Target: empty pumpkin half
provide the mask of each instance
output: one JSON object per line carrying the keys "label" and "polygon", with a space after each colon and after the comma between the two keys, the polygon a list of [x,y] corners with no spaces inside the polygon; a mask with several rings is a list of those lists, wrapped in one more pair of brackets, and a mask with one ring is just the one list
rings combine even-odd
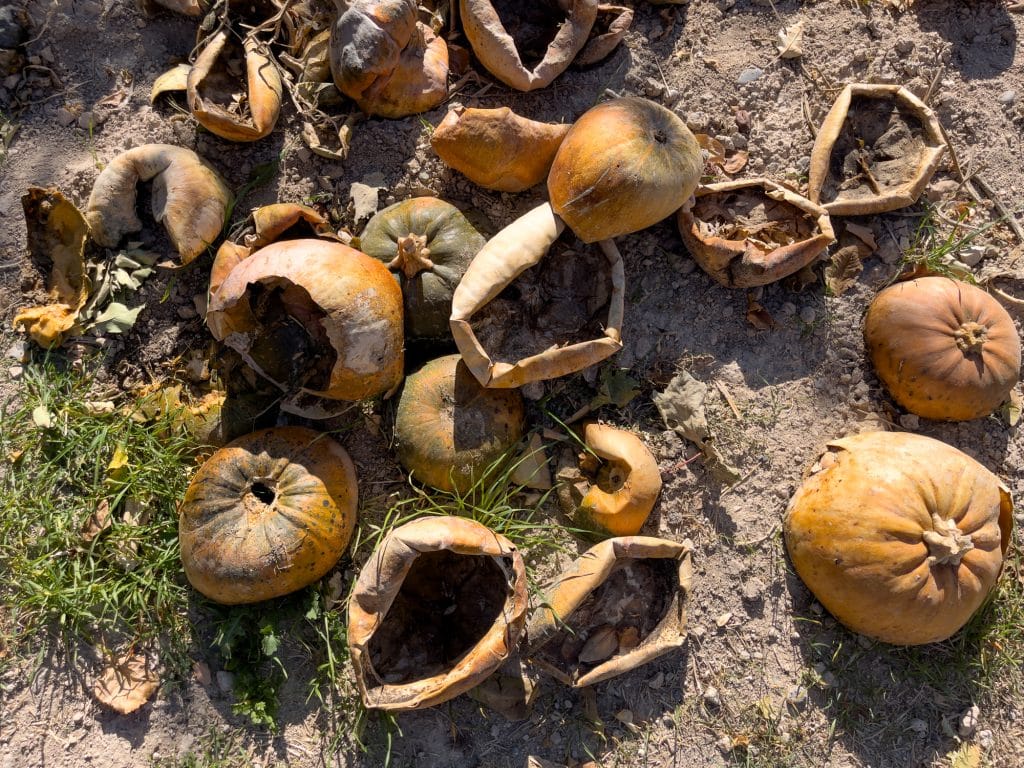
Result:
{"label": "empty pumpkin half", "polygon": [[913,645],[942,641],[957,632],[982,604],[997,580],[1010,539],[1012,526],[1012,503],[1009,492],[996,476],[969,456],[940,441],[909,433],[869,432],[833,441],[789,503],[784,523],[786,546],[797,573],[822,605],[848,629],[892,644]]}
{"label": "empty pumpkin half", "polygon": [[305,427],[284,427],[263,430],[247,435],[218,450],[198,469],[179,508],[179,535],[182,561],[187,578],[196,589],[210,599],[223,604],[253,603],[294,592],[323,577],[336,563],[347,546],[354,530],[357,506],[357,481],[354,466],[346,451],[331,438]]}
{"label": "empty pumpkin half", "polygon": [[994,297],[975,286],[945,277],[929,276],[892,285],[879,293],[869,308],[864,321],[865,341],[869,355],[879,377],[897,402],[914,414],[937,420],[969,420],[990,415],[1007,399],[1019,379],[1021,360],[1021,343],[1011,316]]}

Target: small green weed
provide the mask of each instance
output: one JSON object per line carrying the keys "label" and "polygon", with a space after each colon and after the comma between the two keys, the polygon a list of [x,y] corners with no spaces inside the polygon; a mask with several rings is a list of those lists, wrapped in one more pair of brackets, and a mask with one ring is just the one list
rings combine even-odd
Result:
{"label": "small green weed", "polygon": [[976,283],[974,275],[957,260],[958,254],[989,229],[999,223],[1002,219],[996,219],[976,228],[969,227],[967,223],[973,212],[973,204],[966,204],[960,209],[952,223],[946,224],[949,219],[940,216],[935,206],[925,200],[923,213],[914,234],[913,241],[902,257],[903,268],[898,274],[910,269],[922,270],[930,274],[942,275],[970,283]]}
{"label": "small green weed", "polygon": [[195,747],[179,757],[154,759],[150,764],[150,768],[246,768],[251,765],[251,760],[235,734],[226,734],[212,728],[209,733],[197,740]]}
{"label": "small green weed", "polygon": [[110,649],[129,643],[162,645],[165,661],[184,665],[190,636],[187,609],[189,595],[179,562],[176,505],[189,480],[197,447],[189,436],[172,424],[173,414],[144,424],[132,416],[133,407],[122,396],[94,392],[92,377],[69,370],[54,357],[25,365],[21,398],[5,404],[0,426],[0,570],[7,575],[0,587],[0,611],[8,615],[13,648],[30,645],[72,652],[79,640]]}

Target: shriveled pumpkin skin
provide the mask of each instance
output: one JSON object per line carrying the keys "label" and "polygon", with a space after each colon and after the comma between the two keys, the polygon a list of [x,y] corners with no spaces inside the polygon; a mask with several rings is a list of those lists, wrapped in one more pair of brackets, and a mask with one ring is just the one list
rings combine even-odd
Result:
{"label": "shriveled pumpkin skin", "polygon": [[872,303],[865,318],[864,331],[867,349],[880,379],[898,403],[917,415],[938,420],[968,420],[990,415],[1006,400],[1019,379],[1021,360],[1021,343],[1011,317],[995,298],[977,287],[945,277],[931,276],[892,285],[881,292]]}
{"label": "shriveled pumpkin skin", "polygon": [[589,110],[574,123],[559,148],[548,176],[548,190],[552,208],[583,241],[589,243],[641,230],[658,222],[676,211],[695,191],[703,165],[703,158],[697,141],[681,119],[665,107],[643,98],[627,97],[610,100]]}
{"label": "shriveled pumpkin skin", "polygon": [[482,387],[458,355],[449,355],[430,362],[406,379],[397,409],[395,425],[396,448],[399,460],[415,479],[440,490],[466,492],[489,465],[522,437],[524,416],[522,396],[517,389],[491,389]]}
{"label": "shriveled pumpkin skin", "polygon": [[913,645],[945,640],[961,628],[985,600],[1000,572],[1012,529],[1012,502],[1007,488],[982,465],[946,443],[910,433],[871,432],[836,440],[789,503],[784,524],[786,545],[796,571],[816,597],[835,618],[854,631],[892,644]]}
{"label": "shriveled pumpkin skin", "polygon": [[346,451],[331,438],[301,426],[265,429],[237,439],[215,453],[198,469],[179,508],[179,537],[184,570],[191,584],[206,597],[223,604],[253,603],[288,594],[318,580],[333,567],[349,543],[355,526],[357,503],[357,480],[354,466]]}
{"label": "shriveled pumpkin skin", "polygon": [[417,197],[400,202],[386,208],[371,218],[359,239],[359,247],[365,253],[386,263],[400,284],[403,296],[406,336],[418,339],[443,339],[450,336],[449,321],[453,293],[473,257],[487,241],[456,207],[435,197]]}

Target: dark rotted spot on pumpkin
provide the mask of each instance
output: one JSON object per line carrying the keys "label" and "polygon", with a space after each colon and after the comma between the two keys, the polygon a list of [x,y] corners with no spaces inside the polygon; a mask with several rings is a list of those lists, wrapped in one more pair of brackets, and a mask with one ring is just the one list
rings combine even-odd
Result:
{"label": "dark rotted spot on pumpkin", "polygon": [[262,481],[254,481],[250,487],[250,491],[258,500],[267,505],[272,504],[276,497],[276,491],[269,483]]}
{"label": "dark rotted spot on pumpkin", "polygon": [[[416,558],[389,610],[368,645],[371,662],[383,681],[389,684],[405,684],[437,675],[449,669],[480,640],[500,617],[511,587],[501,567],[490,556],[457,554],[447,550],[423,553]],[[506,570],[511,574],[511,558],[505,558]]]}
{"label": "dark rotted spot on pumpkin", "polygon": [[572,677],[585,674],[599,664],[631,650],[646,639],[666,617],[678,588],[678,562],[671,558],[620,559],[606,580],[586,598],[576,611],[566,618],[565,627],[553,641],[545,644],[540,656]]}
{"label": "dark rotted spot on pumpkin", "polygon": [[657,129],[654,133],[654,139],[658,144],[663,144],[667,143],[668,139],[667,135],[665,131],[661,129]]}

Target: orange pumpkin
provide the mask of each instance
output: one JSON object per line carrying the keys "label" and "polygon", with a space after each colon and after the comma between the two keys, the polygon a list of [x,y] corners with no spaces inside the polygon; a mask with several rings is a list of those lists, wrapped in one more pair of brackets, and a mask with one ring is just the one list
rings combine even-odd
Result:
{"label": "orange pumpkin", "polygon": [[406,379],[399,402],[395,420],[396,450],[400,461],[416,480],[445,491],[467,492],[491,464],[520,439],[523,433],[524,409],[522,397],[518,389],[491,389],[481,386],[458,355],[450,355],[430,362]]}
{"label": "orange pumpkin", "polygon": [[996,299],[977,287],[944,277],[930,276],[892,285],[881,292],[872,303],[865,318],[864,331],[867,349],[880,379],[898,403],[916,415],[939,420],[969,420],[989,415],[1005,401],[1018,381],[1021,363],[1021,343],[1012,319]]}
{"label": "orange pumpkin", "polygon": [[262,430],[235,440],[212,455],[195,474],[179,509],[179,535],[182,561],[187,578],[195,588],[210,599],[223,604],[252,603],[287,594],[321,579],[335,564],[347,546],[354,530],[357,506],[357,481],[354,466],[345,450],[331,438],[304,427],[285,427]]}
{"label": "orange pumpkin", "polygon": [[548,176],[548,189],[551,206],[582,241],[590,243],[637,231],[657,223],[677,210],[694,193],[704,164],[699,144],[684,123],[670,110],[647,99],[628,97],[615,99],[592,108],[576,121],[559,147]]}
{"label": "orange pumpkin", "polygon": [[982,465],[946,443],[910,433],[868,432],[830,442],[827,451],[789,503],[784,524],[786,545],[797,573],[826,609],[850,630],[894,644],[913,645],[945,640],[959,630],[986,599],[1000,572],[1012,530],[1012,502],[1007,488]]}

